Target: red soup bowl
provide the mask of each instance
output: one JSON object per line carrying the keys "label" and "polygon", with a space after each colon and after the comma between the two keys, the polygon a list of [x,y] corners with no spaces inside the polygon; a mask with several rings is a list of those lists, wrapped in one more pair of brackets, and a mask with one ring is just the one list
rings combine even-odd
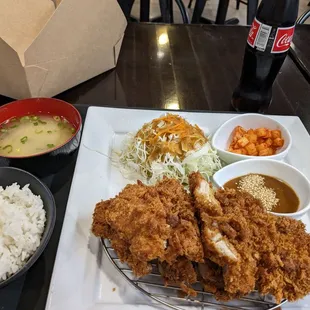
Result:
{"label": "red soup bowl", "polygon": [[78,110],[72,105],[62,100],[51,98],[31,98],[29,99],[18,100],[7,104],[0,107],[0,125],[11,119],[31,115],[47,115],[64,117],[75,129],[75,133],[64,143],[44,151],[40,153],[36,153],[32,155],[22,156],[0,155],[0,165],[7,165],[19,167],[27,170],[39,176],[44,176],[51,173],[57,172],[63,165],[68,163],[79,146],[82,128],[82,119]]}

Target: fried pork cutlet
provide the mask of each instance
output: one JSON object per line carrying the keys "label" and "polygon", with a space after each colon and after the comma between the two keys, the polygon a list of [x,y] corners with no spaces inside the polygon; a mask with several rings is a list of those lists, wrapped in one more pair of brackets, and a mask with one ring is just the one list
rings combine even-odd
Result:
{"label": "fried pork cutlet", "polygon": [[225,291],[225,285],[223,275],[223,268],[217,264],[208,259],[205,259],[205,262],[201,264],[198,264],[199,279],[203,286],[205,291],[211,293],[215,295],[217,299],[225,301],[241,297],[241,294],[231,294]]}
{"label": "fried pork cutlet", "polygon": [[257,288],[261,294],[273,294],[279,303],[284,297],[291,301],[301,298],[310,293],[310,236],[305,231],[305,226],[301,222],[285,217],[278,217],[266,212],[258,201],[248,194],[239,192],[232,189],[219,190],[214,194],[212,189],[199,173],[192,173],[189,178],[191,195],[187,194],[179,182],[171,179],[165,179],[154,186],[146,186],[139,182],[135,185],[129,185],[115,198],[98,203],[94,211],[92,230],[96,236],[110,239],[113,247],[121,260],[129,265],[137,276],[143,276],[151,271],[150,261],[157,260],[166,284],[179,285],[187,294],[196,295],[191,285],[197,281],[197,277],[194,263],[198,263],[199,277],[206,291],[213,293],[218,300],[227,300],[243,296]]}
{"label": "fried pork cutlet", "polygon": [[155,186],[162,203],[165,207],[168,213],[167,222],[171,228],[170,236],[168,240],[167,247],[164,258],[163,260],[170,264],[176,261],[178,257],[182,256],[194,262],[203,262],[204,258],[203,250],[197,220],[195,216],[195,209],[190,195],[186,192],[181,184],[177,180],[166,178]]}
{"label": "fried pork cutlet", "polygon": [[189,178],[190,182],[190,188],[195,200],[195,205],[199,213],[201,224],[201,235],[205,253],[205,257],[222,267],[224,284],[224,290],[213,287],[212,289],[217,298],[228,300],[233,296],[246,294],[252,291],[255,286],[255,280],[256,266],[249,243],[249,233],[246,227],[246,220],[242,217],[234,218],[223,213],[222,207],[215,197],[213,191],[207,181],[202,177],[200,173],[192,173]]}
{"label": "fried pork cutlet", "polygon": [[[233,296],[240,296],[250,292],[255,287],[263,294],[273,294],[278,302],[285,298],[291,301],[301,298],[310,293],[310,236],[306,233],[304,224],[291,218],[276,216],[266,212],[258,200],[254,199],[251,195],[239,192],[232,189],[218,190],[214,196],[210,188],[200,175],[196,173],[190,176],[191,190],[195,198],[201,221],[201,233],[205,251],[205,256],[221,268],[216,274],[218,277],[222,273],[224,289],[217,286],[205,276],[203,277],[208,291],[213,291],[218,299],[227,299]],[[225,246],[218,246],[219,240],[225,242]],[[212,270],[209,263],[203,268]],[[219,201],[214,205],[214,200]]]}
{"label": "fried pork cutlet", "polygon": [[164,279],[166,285],[176,285],[180,286],[183,291],[188,295],[195,296],[197,295],[196,291],[191,288],[191,285],[197,282],[197,275],[192,263],[189,259],[183,257],[179,257],[173,264],[169,264],[166,262],[159,263],[159,270],[161,274]]}
{"label": "fried pork cutlet", "polygon": [[264,211],[260,204],[250,195],[239,193],[233,190],[217,191],[216,198],[220,201],[224,213],[230,215],[237,217],[242,214],[247,221],[247,225],[252,232],[251,243],[258,268],[256,275],[256,285],[261,294],[273,294],[278,302],[284,298],[293,301],[301,298],[310,293],[310,235],[306,233],[304,224],[300,221],[295,220],[287,217],[275,216]]}
{"label": "fried pork cutlet", "polygon": [[205,259],[204,263],[202,263],[198,264],[198,267],[199,275],[203,281],[203,283],[205,291],[215,294],[219,291],[224,291],[223,271],[222,267],[208,259]]}
{"label": "fried pork cutlet", "polygon": [[[190,281],[196,276],[191,262],[202,262],[204,255],[194,208],[192,204],[191,197],[177,180],[171,179],[165,179],[154,186],[146,186],[139,182],[135,185],[128,185],[116,198],[101,202],[97,204],[94,213],[92,231],[97,236],[110,239],[113,247],[121,260],[129,265],[137,276],[142,276],[147,274],[152,270],[149,261],[158,259],[170,273],[175,272],[179,266],[186,266],[187,270],[191,270],[191,275],[178,271],[178,284],[187,292],[194,292],[187,286],[194,282]],[[170,276],[165,276],[167,285],[170,279],[176,279]]]}
{"label": "fried pork cutlet", "polygon": [[177,180],[165,178],[155,186],[161,201],[165,207],[169,214],[167,218],[167,222],[171,228],[171,232],[167,242],[167,246],[164,257],[159,264],[159,267],[165,280],[166,285],[179,285],[186,294],[195,296],[196,292],[189,286],[197,281],[196,274],[192,262],[204,262],[204,255],[197,220],[195,216],[195,209],[190,195],[186,192],[181,184]]}
{"label": "fried pork cutlet", "polygon": [[151,268],[148,262],[155,259],[163,259],[165,255],[165,245],[167,240],[171,233],[171,228],[167,223],[168,213],[165,206],[161,202],[159,195],[155,188],[146,186],[141,183],[133,185],[127,185],[121,193],[113,199],[97,203],[93,216],[92,232],[99,237],[110,239],[112,245],[122,262],[127,262],[137,276],[143,276],[150,272]]}

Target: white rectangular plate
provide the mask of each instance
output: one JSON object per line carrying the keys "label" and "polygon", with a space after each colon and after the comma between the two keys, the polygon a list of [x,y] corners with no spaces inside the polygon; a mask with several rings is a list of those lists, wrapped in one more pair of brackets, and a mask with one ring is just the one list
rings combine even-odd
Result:
{"label": "white rectangular plate", "polygon": [[[119,109],[90,107],[87,115],[66,212],[46,306],[46,310],[132,310],[138,308],[144,310],[164,308],[153,303],[147,298],[143,296],[121,276],[103,253],[98,240],[90,232],[93,211],[96,203],[103,199],[111,198],[120,191],[128,182],[112,164],[109,158],[112,148],[120,144],[126,133],[138,130],[144,123],[162,115],[165,111]],[[287,127],[292,136],[293,144],[286,161],[300,170],[310,179],[310,163],[309,158],[310,138],[304,126],[298,117],[288,116],[271,116]],[[196,123],[207,133],[212,133],[224,122],[234,116],[233,114],[182,112],[176,112],[191,122]],[[296,303],[286,304],[281,308],[290,309],[310,309],[310,296]],[[307,226],[307,230],[310,231],[309,215],[306,215],[303,220]]]}

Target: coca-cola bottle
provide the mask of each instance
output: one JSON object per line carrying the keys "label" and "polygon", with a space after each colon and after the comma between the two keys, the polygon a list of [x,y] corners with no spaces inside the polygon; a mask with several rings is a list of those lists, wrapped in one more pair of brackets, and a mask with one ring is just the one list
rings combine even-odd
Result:
{"label": "coca-cola bottle", "polygon": [[254,20],[248,36],[243,63],[242,73],[239,84],[233,93],[232,102],[233,107],[238,111],[251,112],[265,112],[272,100],[272,86],[288,52],[294,34],[295,22],[297,18],[299,0],[262,0],[257,12],[257,16]]}

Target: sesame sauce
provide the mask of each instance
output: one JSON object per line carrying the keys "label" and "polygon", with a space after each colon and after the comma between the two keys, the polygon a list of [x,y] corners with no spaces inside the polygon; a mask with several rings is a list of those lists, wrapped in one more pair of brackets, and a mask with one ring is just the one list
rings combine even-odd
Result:
{"label": "sesame sauce", "polygon": [[289,185],[283,181],[273,177],[265,175],[257,174],[250,174],[230,180],[223,186],[227,188],[232,188],[237,190],[247,192],[257,199],[261,202],[263,207],[268,211],[279,213],[292,213],[297,211],[300,203],[297,195],[293,189]]}

